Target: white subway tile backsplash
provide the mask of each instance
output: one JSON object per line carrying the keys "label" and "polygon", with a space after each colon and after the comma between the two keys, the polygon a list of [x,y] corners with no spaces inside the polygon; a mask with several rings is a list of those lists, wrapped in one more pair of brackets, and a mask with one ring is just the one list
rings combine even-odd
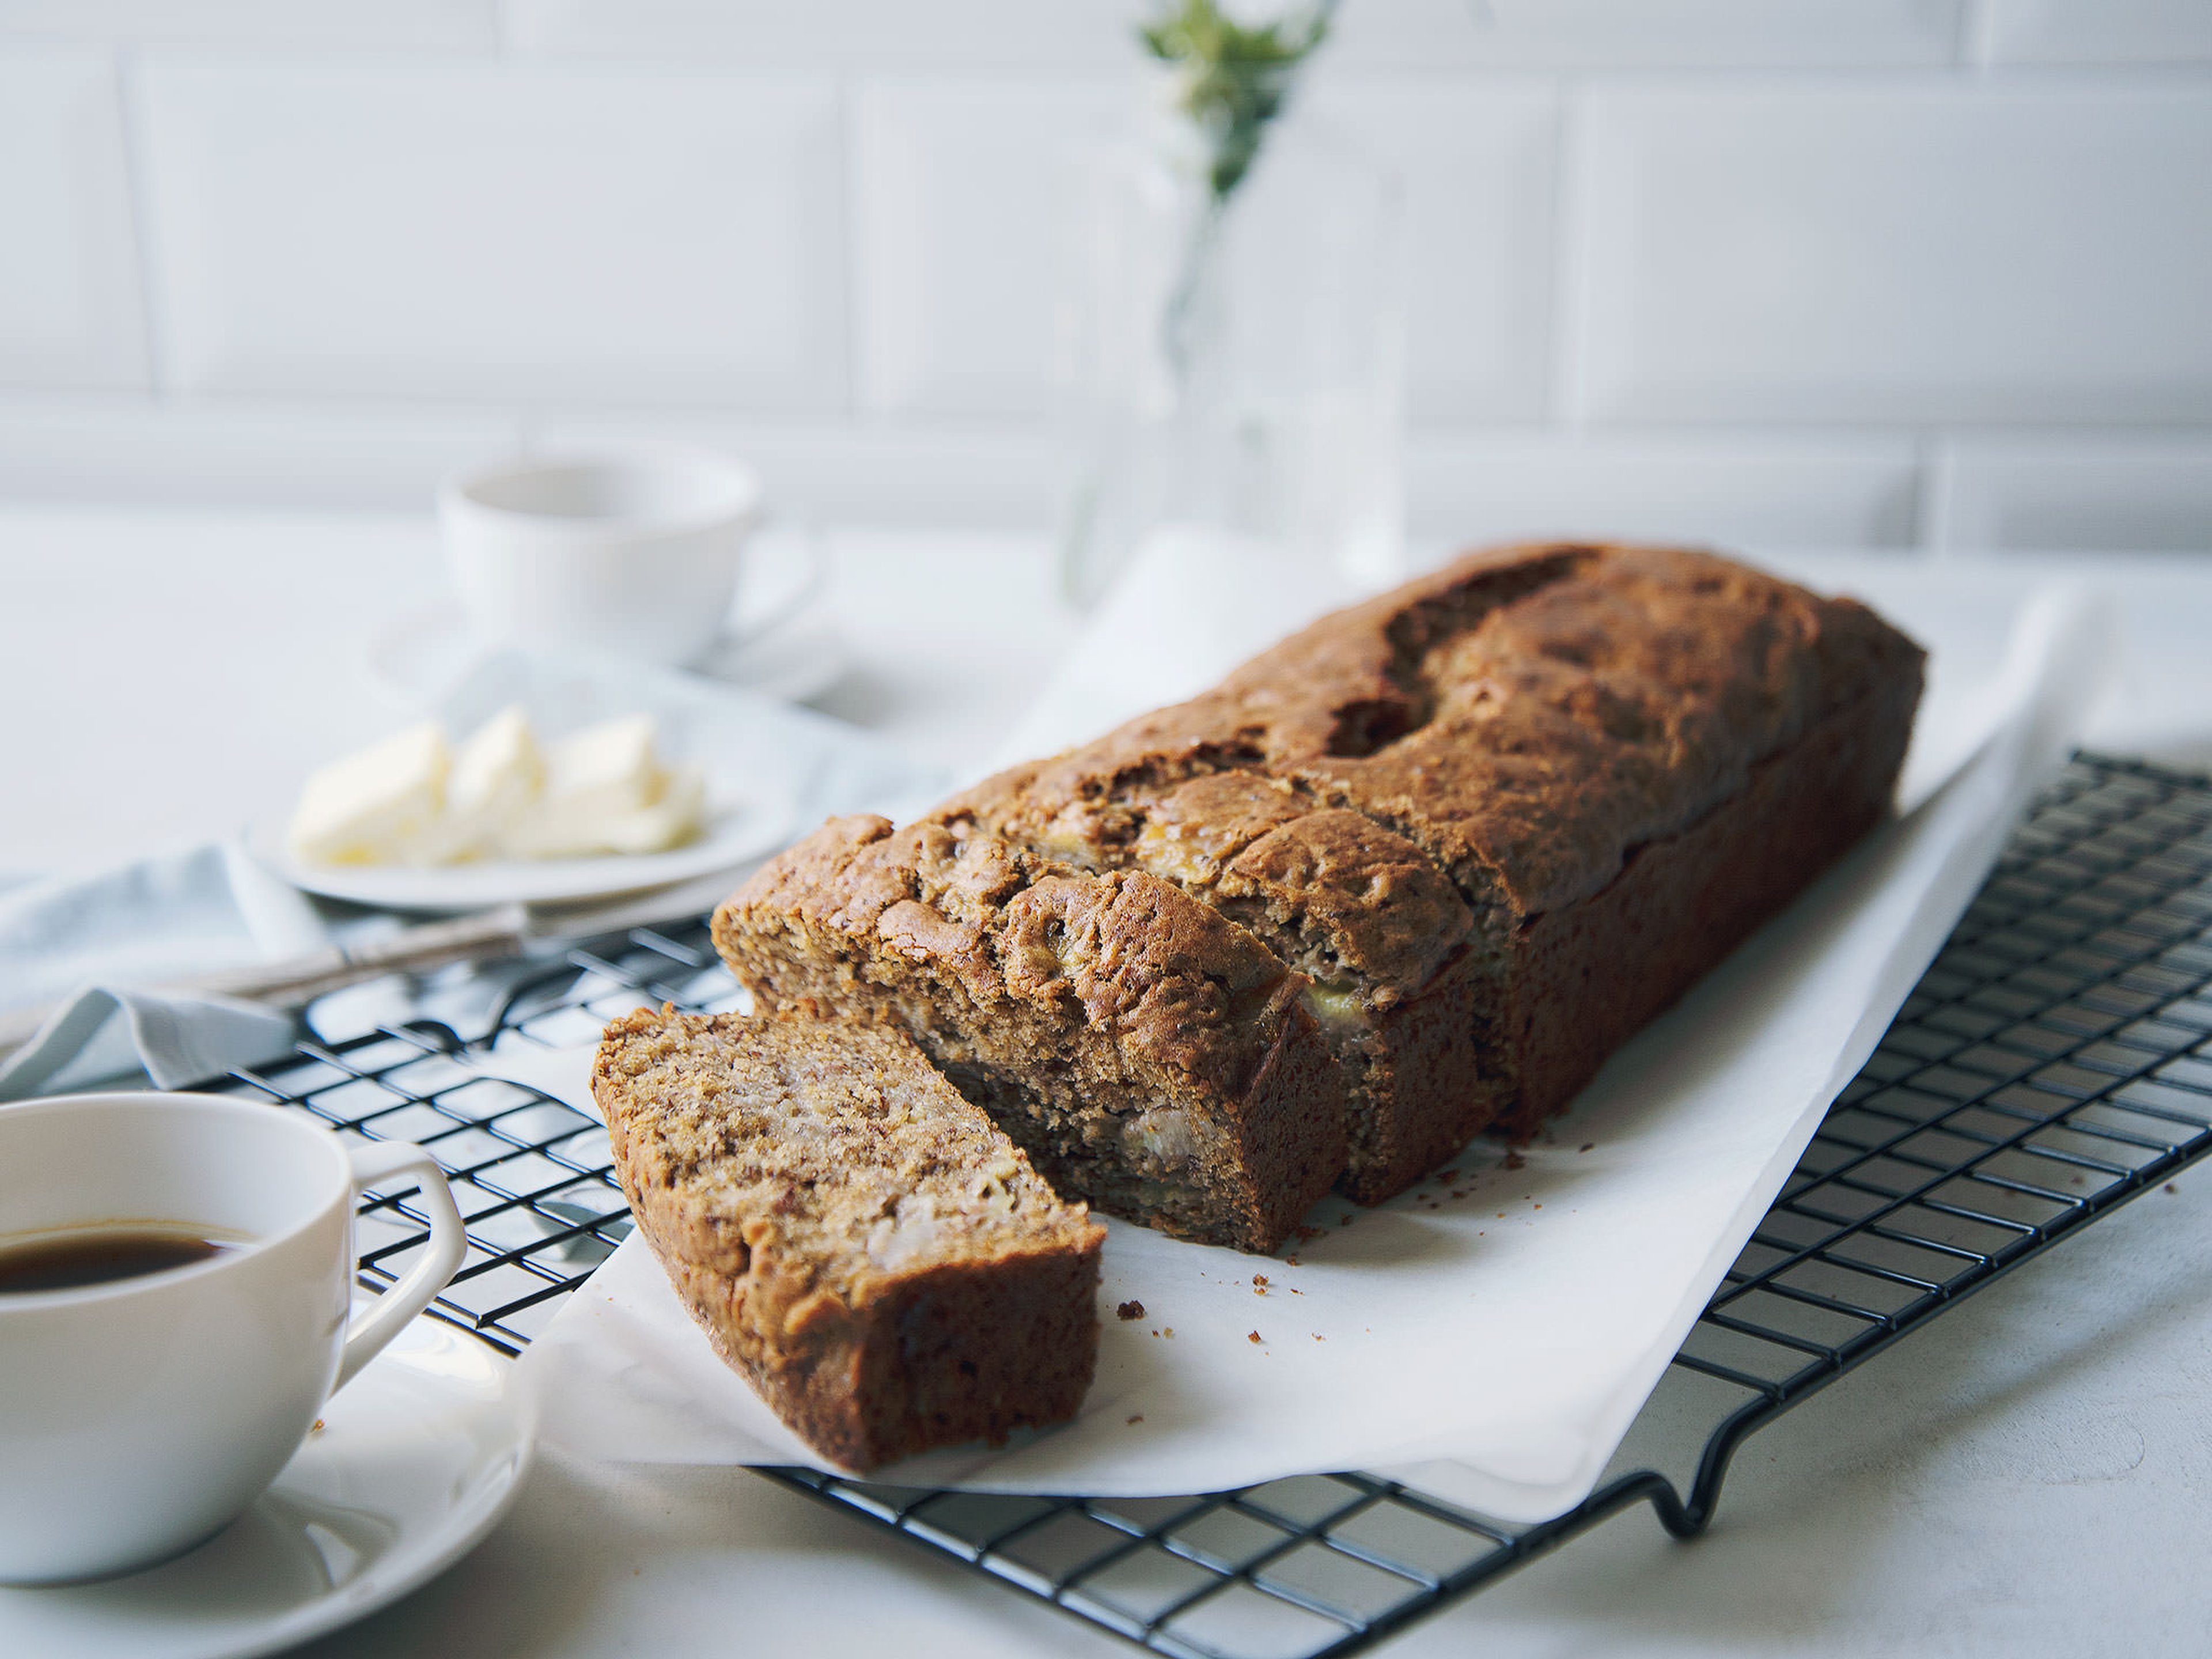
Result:
{"label": "white subway tile backsplash", "polygon": [[[1079,337],[1071,230],[1109,234],[1071,199],[1103,135],[1128,135],[1161,83],[1134,39],[1146,0],[0,0],[0,496],[418,508],[438,475],[519,442],[708,441],[753,457],[781,504],[832,523],[988,526],[1037,534],[1054,523],[1073,463],[1059,414]],[[1334,225],[1294,152],[1380,161],[1404,190],[1411,525],[1430,539],[1556,532],[1669,536],[1775,549],[1843,544],[2212,550],[2212,0],[1350,0],[1249,197]],[[1287,338],[1264,304],[1290,241],[1253,232],[1237,278],[1245,326]]]}
{"label": "white subway tile backsplash", "polygon": [[2160,438],[2118,439],[2093,434],[2026,441],[1965,440],[1952,445],[1944,458],[1943,514],[1936,532],[1944,548],[1978,550],[2182,551],[2212,553],[2212,433]]}
{"label": "white subway tile backsplash", "polygon": [[1581,176],[1579,411],[1591,420],[1839,422],[2196,421],[2212,416],[2212,95],[2195,85],[2117,82],[2081,87],[1831,82],[1759,88],[1606,88],[1589,94]]}
{"label": "white subway tile backsplash", "polygon": [[1409,414],[1413,422],[1444,425],[1540,419],[1545,414],[1549,374],[1554,199],[1558,160],[1558,98],[1551,88],[1500,81],[1411,78],[1389,82],[1371,77],[1326,82],[1288,118],[1307,109],[1335,125],[1398,175],[1407,232],[1407,348]]}
{"label": "white subway tile backsplash", "polygon": [[327,404],[222,405],[161,404],[112,398],[18,398],[0,399],[0,498],[224,507],[257,506],[428,512],[439,480],[449,472],[512,453],[519,445],[519,423],[513,416],[439,409],[369,409]]}
{"label": "white subway tile backsplash", "polygon": [[274,45],[359,46],[427,50],[490,49],[496,42],[493,0],[0,0],[0,36],[112,40],[141,44],[234,43],[254,46]]}
{"label": "white subway tile backsplash", "polygon": [[1446,433],[1416,433],[1408,453],[1409,526],[1416,539],[1465,543],[1554,536],[1674,540],[1754,550],[1763,548],[1905,547],[1914,544],[1920,478],[1916,450],[1906,440],[1828,438],[1778,441],[1753,432],[1583,441],[1550,434]]}
{"label": "white subway tile backsplash", "polygon": [[[884,416],[994,416],[1041,412],[1048,405],[1054,307],[1067,299],[1066,219],[1079,155],[1133,116],[1139,101],[1125,84],[879,82],[866,83],[855,96],[854,155],[858,375],[863,408]],[[1405,86],[1342,79],[1319,88],[1286,119],[1315,123],[1397,174],[1409,229],[1407,360],[1413,417],[1458,422],[1536,419],[1544,412],[1558,100],[1547,86],[1428,78]]]}
{"label": "white subway tile backsplash", "polygon": [[1146,8],[1126,0],[500,0],[507,39],[515,50],[552,54],[682,56],[705,53],[763,69],[777,64],[896,66],[961,74],[1014,68],[1109,74],[1138,59],[1135,25]]}
{"label": "white subway tile backsplash", "polygon": [[1621,68],[1626,67],[1739,68],[1937,65],[1952,61],[1959,35],[1964,0],[1355,0],[1341,9],[1329,52],[1341,62],[1365,68],[1413,70],[1482,67]]}
{"label": "white subway tile backsplash", "polygon": [[1115,84],[905,82],[866,83],[854,97],[852,146],[857,368],[860,407],[874,415],[965,416],[1042,413],[1049,402],[1055,310],[1066,282],[1060,264],[1069,191],[1079,155],[1128,102]]}
{"label": "white subway tile backsplash", "polygon": [[146,385],[146,353],[125,157],[112,68],[105,55],[33,51],[0,54],[0,386],[108,389]]}
{"label": "white subway tile backsplash", "polygon": [[1980,57],[1996,64],[2122,64],[2212,62],[2212,3],[2205,0],[1983,0],[1988,11],[1980,28]]}
{"label": "white subway tile backsplash", "polygon": [[837,94],[828,82],[460,61],[152,59],[141,63],[138,83],[167,378],[185,391],[484,400],[565,396],[821,412],[843,402],[842,262]]}

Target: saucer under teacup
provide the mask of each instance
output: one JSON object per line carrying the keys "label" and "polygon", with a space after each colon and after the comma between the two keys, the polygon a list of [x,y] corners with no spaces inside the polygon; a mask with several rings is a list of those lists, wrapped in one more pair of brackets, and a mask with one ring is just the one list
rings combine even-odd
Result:
{"label": "saucer under teacup", "polygon": [[212,1539],[182,1555],[139,1572],[83,1583],[0,1589],[0,1653],[55,1659],[240,1659],[280,1651],[362,1618],[405,1595],[460,1559],[501,1520],[519,1491],[531,1462],[532,1429],[526,1395],[510,1387],[511,1367],[479,1341],[438,1321],[419,1317],[324,1407],[321,1421],[261,1498]]}

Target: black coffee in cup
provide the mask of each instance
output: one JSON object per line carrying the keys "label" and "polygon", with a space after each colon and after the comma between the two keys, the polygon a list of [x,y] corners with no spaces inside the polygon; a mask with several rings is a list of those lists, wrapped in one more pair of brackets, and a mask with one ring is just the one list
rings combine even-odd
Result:
{"label": "black coffee in cup", "polygon": [[98,1226],[70,1228],[0,1242],[0,1295],[80,1288],[173,1270],[207,1261],[242,1244],[242,1239],[183,1224],[125,1222]]}

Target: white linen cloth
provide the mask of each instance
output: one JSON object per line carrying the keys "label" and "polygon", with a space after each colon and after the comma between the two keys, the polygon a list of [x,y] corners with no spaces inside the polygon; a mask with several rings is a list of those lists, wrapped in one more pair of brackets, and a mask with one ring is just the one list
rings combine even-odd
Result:
{"label": "white linen cloth", "polygon": [[[876,1474],[892,1485],[1134,1496],[1225,1489],[1297,1474],[1352,1468],[1413,1471],[1424,1487],[1506,1519],[1532,1521],[1565,1511],[1586,1493],[1842,1086],[1860,1066],[1976,890],[2027,798],[2055,769],[2106,677],[2110,612],[2081,595],[2048,595],[2020,620],[2002,672],[1978,684],[1937,672],[1917,730],[1902,814],[1618,1054],[1540,1143],[1513,1156],[1482,1142],[1413,1191],[1370,1211],[1329,1199],[1308,1218],[1320,1235],[1259,1259],[1110,1222],[1100,1306],[1141,1302],[1140,1318],[1104,1317],[1098,1377],[1074,1423],[1006,1446],[939,1451]],[[540,1394],[542,1435],[582,1456],[643,1462],[818,1463],[714,1352],[634,1237],[565,1307],[522,1361]],[[1268,591],[1263,572],[1154,550],[1032,714],[1021,741],[1050,745],[1212,679],[1257,642],[1224,629],[1208,594]],[[581,1059],[539,1073],[580,1090]],[[1284,603],[1266,625],[1269,637],[1297,618]]]}
{"label": "white linen cloth", "polygon": [[173,1087],[281,1056],[296,1036],[292,1015],[226,997],[156,994],[143,988],[168,979],[313,951],[328,942],[322,919],[297,891],[270,877],[237,846],[208,846],[153,858],[94,876],[35,881],[0,894],[0,1010],[59,1004],[27,1044],[0,1061],[0,1101],[66,1090],[142,1070],[161,1087]]}

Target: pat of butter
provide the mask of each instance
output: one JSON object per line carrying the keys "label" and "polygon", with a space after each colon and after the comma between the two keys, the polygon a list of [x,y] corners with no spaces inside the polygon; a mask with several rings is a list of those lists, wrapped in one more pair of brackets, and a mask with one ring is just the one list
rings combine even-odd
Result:
{"label": "pat of butter", "polygon": [[416,862],[436,854],[444,814],[451,757],[445,736],[436,724],[428,722],[406,729],[360,753],[322,768],[309,777],[290,827],[289,840],[292,855],[307,864],[350,865]]}
{"label": "pat of butter", "polygon": [[556,744],[548,760],[547,803],[597,813],[633,811],[650,805],[659,791],[661,771],[655,750],[654,721],[647,715],[614,719],[582,729]]}
{"label": "pat of butter", "polygon": [[690,838],[698,830],[704,799],[703,777],[696,767],[670,772],[662,768],[655,750],[654,723],[648,716],[636,716],[606,721],[579,732],[555,745],[547,757],[544,797],[514,832],[513,848],[522,855],[542,858],[591,856],[608,853],[636,854],[665,850]]}
{"label": "pat of butter", "polygon": [[601,827],[605,846],[617,853],[635,854],[666,851],[694,839],[702,822],[705,795],[703,773],[694,764],[666,773],[657,799],[648,805],[609,820]]}
{"label": "pat of butter", "polygon": [[547,769],[534,734],[520,706],[509,706],[491,718],[460,747],[453,762],[447,788],[447,818],[441,856],[448,861],[502,854],[544,790]]}
{"label": "pat of butter", "polygon": [[704,824],[705,780],[698,766],[666,769],[658,758],[654,720],[643,715],[607,720],[579,732],[543,752],[520,707],[510,707],[491,718],[453,754],[436,724],[420,725],[319,772],[309,781],[289,834],[290,850],[302,863],[428,865],[496,858],[574,858],[662,852],[695,839]]}

